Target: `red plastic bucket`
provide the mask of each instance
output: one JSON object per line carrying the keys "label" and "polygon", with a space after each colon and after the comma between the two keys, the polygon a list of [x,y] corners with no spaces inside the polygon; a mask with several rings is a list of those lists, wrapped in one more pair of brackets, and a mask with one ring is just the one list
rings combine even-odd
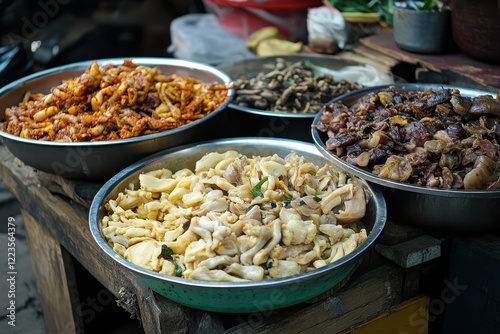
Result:
{"label": "red plastic bucket", "polygon": [[248,7],[265,9],[272,10],[301,10],[313,7],[321,6],[323,2],[322,0],[287,1],[288,0],[211,0],[210,2],[215,3],[213,4],[227,5],[235,7]]}
{"label": "red plastic bucket", "polygon": [[219,23],[222,27],[240,37],[245,38],[255,31],[266,26],[276,26],[284,37],[293,41],[307,41],[307,9],[313,7],[320,6],[323,1],[311,0],[304,1],[268,0],[205,0],[204,3],[208,10],[216,15]]}

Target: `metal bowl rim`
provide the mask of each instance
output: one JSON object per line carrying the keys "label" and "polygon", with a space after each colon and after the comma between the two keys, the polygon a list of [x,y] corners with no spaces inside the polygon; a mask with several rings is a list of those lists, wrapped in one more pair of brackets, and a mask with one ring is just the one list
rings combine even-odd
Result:
{"label": "metal bowl rim", "polygon": [[263,116],[291,118],[296,119],[313,119],[316,115],[316,113],[294,113],[275,111],[267,110],[263,110],[241,106],[231,102],[229,105],[230,108],[240,111]]}
{"label": "metal bowl rim", "polygon": [[[170,66],[179,66],[185,68],[194,68],[198,70],[204,70],[218,76],[226,84],[233,82],[231,77],[221,69],[201,62],[174,58],[146,57],[131,57],[129,58],[108,58],[82,61],[59,66],[37,72],[18,79],[0,88],[0,97],[7,92],[17,88],[30,81],[48,75],[75,69],[85,69],[92,63],[96,61],[101,64],[111,63],[117,65],[121,64],[126,59],[130,59],[134,64],[157,66],[165,65]],[[234,88],[230,87],[226,100],[220,106],[209,114],[201,118],[176,128],[171,129],[151,134],[122,139],[87,142],[44,141],[28,138],[23,138],[0,130],[0,137],[17,142],[42,146],[52,146],[75,147],[83,146],[88,147],[126,144],[145,141],[172,134],[185,131],[199,123],[214,117],[225,109],[230,103],[234,96]]]}
{"label": "metal bowl rim", "polygon": [[[217,66],[226,72],[229,67],[238,65],[253,61],[266,63],[276,59],[276,58],[293,59],[301,59],[299,58],[314,60],[314,59],[325,60],[332,60],[344,62],[348,65],[363,65],[363,63],[343,58],[333,55],[325,55],[303,54],[298,54],[294,55],[289,55],[269,56],[250,58],[234,61],[236,62],[227,62]],[[259,109],[240,106],[232,102],[229,105],[230,108],[240,111],[265,116],[273,116],[291,118],[298,118],[313,119],[318,113],[296,113],[277,111]],[[234,81],[237,78],[233,78]]]}
{"label": "metal bowl rim", "polygon": [[288,143],[292,149],[302,150],[315,154],[319,157],[324,158],[321,154],[313,144],[289,139],[266,139],[250,137],[241,137],[206,141],[195,144],[188,144],[158,152],[135,163],[124,169],[108,180],[100,189],[93,199],[89,212],[89,223],[92,236],[102,250],[109,256],[120,264],[139,275],[160,280],[170,284],[186,286],[196,288],[225,289],[272,288],[301,282],[306,279],[312,279],[324,276],[328,272],[344,265],[360,256],[372,246],[383,230],[387,217],[387,208],[381,191],[377,185],[370,184],[361,179],[365,186],[370,190],[377,209],[375,223],[366,240],[352,252],[338,260],[320,268],[307,272],[280,278],[246,282],[211,282],[194,280],[166,275],[151,271],[134,264],[126,260],[114,251],[105,241],[100,232],[98,218],[99,212],[103,201],[116,184],[126,177],[138,171],[142,168],[173,153],[196,147],[208,147],[214,149],[229,145],[275,145],[281,143]]}
{"label": "metal bowl rim", "polygon": [[[314,144],[322,153],[326,157],[333,163],[339,167],[343,168],[355,175],[368,181],[387,187],[400,190],[443,197],[480,198],[500,198],[500,189],[488,190],[440,189],[442,188],[428,188],[382,178],[379,177],[365,170],[350,164],[335,155],[325,148],[325,144],[321,138],[316,126],[319,122],[323,112],[319,112],[314,118],[311,128],[311,132]],[[348,93],[333,99],[328,103],[338,102],[344,99],[359,98],[363,96],[367,93],[394,86],[398,89],[407,90],[420,90],[429,88],[436,89],[457,89],[466,94],[474,95],[485,94],[492,95],[496,93],[488,91],[451,85],[422,83],[406,83],[402,84],[384,85],[365,88]]]}

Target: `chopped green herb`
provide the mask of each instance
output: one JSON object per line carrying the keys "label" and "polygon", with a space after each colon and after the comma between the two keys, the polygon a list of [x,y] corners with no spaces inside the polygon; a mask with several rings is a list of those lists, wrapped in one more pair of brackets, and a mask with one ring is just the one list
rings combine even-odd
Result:
{"label": "chopped green herb", "polygon": [[314,201],[319,202],[321,201],[321,198],[317,196],[315,196],[313,197]]}
{"label": "chopped green herb", "polygon": [[161,249],[161,256],[165,258],[170,258],[174,253],[169,247],[164,244],[162,244]]}
{"label": "chopped green herb", "polygon": [[265,270],[267,270],[271,268],[272,267],[272,263],[273,263],[271,259],[270,259],[265,263],[260,266]]}
{"label": "chopped green herb", "polygon": [[283,197],[286,198],[282,201],[286,204],[285,205],[290,203],[292,199],[292,196],[286,193],[283,193]]}
{"label": "chopped green herb", "polygon": [[301,206],[306,205],[306,202],[302,200],[299,202],[300,207]]}
{"label": "chopped green herb", "polygon": [[256,197],[263,197],[263,194],[261,190],[260,189],[264,183],[268,181],[268,177],[266,176],[252,188],[252,192],[255,198]]}
{"label": "chopped green herb", "polygon": [[249,206],[245,209],[245,211],[243,212],[247,213],[255,206],[258,204],[253,204]]}
{"label": "chopped green herb", "polygon": [[175,273],[177,277],[181,277],[182,275],[182,267],[178,262],[175,256],[174,257],[174,252],[167,246],[164,244],[162,244],[161,249],[161,256],[172,261],[175,267]]}
{"label": "chopped green herb", "polygon": [[177,277],[181,277],[182,275],[182,268],[180,264],[179,264],[177,260],[173,255],[172,257],[172,262],[174,263],[175,269],[176,267],[175,273]]}
{"label": "chopped green herb", "polygon": [[321,254],[321,258],[324,260],[328,259],[330,256],[331,250],[332,249],[328,248]]}

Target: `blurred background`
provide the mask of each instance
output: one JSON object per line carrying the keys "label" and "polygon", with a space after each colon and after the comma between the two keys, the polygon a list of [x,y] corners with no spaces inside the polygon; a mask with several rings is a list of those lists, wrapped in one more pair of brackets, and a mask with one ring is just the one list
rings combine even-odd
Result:
{"label": "blurred background", "polygon": [[168,0],[108,0],[104,1],[92,0],[41,0],[37,1],[19,0],[0,0],[0,68],[1,72],[0,87],[19,77],[47,68],[82,60],[118,57],[157,57],[171,56],[167,50],[170,43],[170,25],[173,19],[191,13],[202,13],[206,11],[202,1]]}

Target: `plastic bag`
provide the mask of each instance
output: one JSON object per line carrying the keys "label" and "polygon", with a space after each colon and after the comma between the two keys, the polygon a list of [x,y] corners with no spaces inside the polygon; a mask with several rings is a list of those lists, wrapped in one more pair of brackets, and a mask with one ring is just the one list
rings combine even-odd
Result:
{"label": "plastic bag", "polygon": [[318,39],[331,38],[335,39],[340,49],[346,48],[345,47],[350,38],[351,28],[349,24],[345,20],[341,13],[333,7],[321,6],[322,7],[311,8],[308,12],[307,22],[308,36],[309,40],[314,39]]}
{"label": "plastic bag", "polygon": [[214,14],[189,14],[180,17],[173,20],[170,27],[171,33],[171,44],[167,49],[176,57],[216,65],[230,61],[249,58],[254,56],[247,48],[244,39],[238,37],[222,28],[219,24]]}
{"label": "plastic bag", "polygon": [[311,64],[315,74],[320,75],[330,74],[334,76],[335,80],[346,80],[350,82],[355,82],[367,87],[372,86],[385,85],[394,84],[394,79],[392,73],[383,70],[377,67],[367,64],[346,66],[338,70],[335,70],[318,66]]}

